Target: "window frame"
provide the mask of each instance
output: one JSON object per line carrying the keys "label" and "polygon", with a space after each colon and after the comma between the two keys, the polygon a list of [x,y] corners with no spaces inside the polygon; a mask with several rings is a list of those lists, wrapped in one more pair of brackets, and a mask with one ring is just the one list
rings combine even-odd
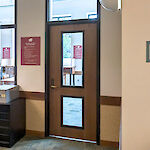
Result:
{"label": "window frame", "polygon": [[97,18],[89,19],[90,18],[84,19],[77,19],[69,20],[65,20],[59,21],[61,20],[55,21],[51,21],[49,20],[50,16],[50,10],[49,12],[50,8],[49,5],[50,7],[50,0],[46,0],[46,21],[47,23],[53,25],[54,24],[58,25],[56,24],[69,24],[81,22],[84,23],[85,22],[86,23],[95,22],[99,21],[100,18],[99,13],[100,15],[99,4],[99,0],[97,0]]}
{"label": "window frame", "polygon": [[14,0],[14,24],[12,24],[0,25],[0,29],[14,29],[15,31],[14,37],[15,36],[14,38],[15,42],[14,44],[15,48],[14,46],[15,51],[15,55],[14,62],[15,60],[14,74],[15,77],[14,84],[17,85],[17,0]]}
{"label": "window frame", "polygon": [[91,17],[89,16],[98,15],[94,13],[96,12],[89,12],[91,13],[87,13],[87,18],[90,19],[96,19],[94,18],[89,18]]}
{"label": "window frame", "polygon": [[[72,18],[71,14],[66,14],[62,15],[56,15],[52,16],[53,20],[55,17],[56,21],[62,21],[59,19],[63,18],[70,18],[68,17]],[[65,19],[67,20],[69,19]]]}

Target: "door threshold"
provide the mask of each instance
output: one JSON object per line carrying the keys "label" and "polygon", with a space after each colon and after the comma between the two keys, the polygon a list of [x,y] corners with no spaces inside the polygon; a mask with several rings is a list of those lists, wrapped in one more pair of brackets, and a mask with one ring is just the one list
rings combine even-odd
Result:
{"label": "door threshold", "polygon": [[60,139],[74,141],[87,143],[91,143],[96,144],[96,141],[85,140],[81,139],[72,138],[59,136],[51,135],[48,136],[50,137]]}

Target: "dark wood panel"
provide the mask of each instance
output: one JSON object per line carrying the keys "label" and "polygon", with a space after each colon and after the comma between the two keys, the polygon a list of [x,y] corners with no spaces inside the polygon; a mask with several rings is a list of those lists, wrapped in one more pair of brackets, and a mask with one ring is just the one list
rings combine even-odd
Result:
{"label": "dark wood panel", "polygon": [[121,97],[116,97],[106,96],[102,96],[101,95],[100,100],[101,105],[108,105],[117,106],[121,106]]}
{"label": "dark wood panel", "polygon": [[25,104],[25,99],[17,98],[19,99],[14,100],[7,104],[0,104],[1,111],[0,114],[0,146],[12,147],[15,143],[23,137],[25,133],[25,124],[26,126],[25,117],[26,113]]}
{"label": "dark wood panel", "polygon": [[11,102],[10,107],[10,134],[11,135],[10,138],[10,146],[13,146],[14,144],[15,143],[21,139],[25,134],[26,121],[25,117],[26,119],[26,105],[25,100],[24,98],[20,98],[18,99],[17,99]]}
{"label": "dark wood panel", "polygon": [[9,134],[10,132],[10,127],[2,126],[0,123],[0,134]]}
{"label": "dark wood panel", "polygon": [[43,92],[32,92],[24,91],[20,91],[20,97],[23,98],[35,100],[43,100],[44,102],[45,98],[45,93]]}
{"label": "dark wood panel", "polygon": [[8,123],[10,123],[9,120],[5,119],[0,119],[0,125],[2,126],[9,127],[10,124]]}
{"label": "dark wood panel", "polygon": [[9,135],[5,134],[0,134],[0,141],[5,141],[9,142],[10,138]]}
{"label": "dark wood panel", "polygon": [[6,104],[1,104],[0,107],[0,112],[9,112],[9,104],[7,105],[8,104],[4,105]]}

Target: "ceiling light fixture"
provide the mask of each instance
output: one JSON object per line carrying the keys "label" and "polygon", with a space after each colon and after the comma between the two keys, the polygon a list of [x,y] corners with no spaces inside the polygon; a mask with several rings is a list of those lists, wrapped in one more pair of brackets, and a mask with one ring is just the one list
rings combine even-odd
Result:
{"label": "ceiling light fixture", "polygon": [[99,0],[99,1],[101,5],[104,9],[109,11],[114,12],[121,10],[122,6],[122,0],[118,0],[118,7],[116,9],[110,8],[106,6],[105,5],[104,1],[106,0]]}

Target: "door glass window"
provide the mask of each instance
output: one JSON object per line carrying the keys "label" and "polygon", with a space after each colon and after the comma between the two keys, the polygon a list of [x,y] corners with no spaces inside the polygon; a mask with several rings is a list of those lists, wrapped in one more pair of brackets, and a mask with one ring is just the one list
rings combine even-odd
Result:
{"label": "door glass window", "polygon": [[0,85],[7,84],[16,84],[15,81],[16,68],[15,65],[15,59],[16,41],[16,32],[15,9],[16,11],[15,4],[15,0],[0,0],[0,27],[1,25],[0,34]]}
{"label": "door glass window", "polygon": [[14,84],[15,77],[14,76],[15,72],[14,74],[15,69],[14,71],[15,65],[15,59],[14,61],[15,55],[15,29],[11,28],[13,29],[1,29],[0,32],[0,50],[1,48],[0,55],[0,61],[1,71],[0,78],[1,76],[1,81],[5,80],[4,81],[3,85],[4,84],[6,80],[6,85],[9,81],[10,85],[11,83]]}
{"label": "door glass window", "polygon": [[76,32],[74,33],[63,33],[62,36],[62,78],[62,86],[77,87],[83,87],[83,52],[84,45],[83,42],[83,32]]}
{"label": "door glass window", "polygon": [[0,0],[0,25],[4,25],[13,24],[15,23],[15,14],[14,16],[15,12],[15,8],[14,4],[15,6],[15,1],[13,0]]}
{"label": "door glass window", "polygon": [[67,97],[62,97],[62,103],[61,101],[62,107],[62,126],[69,126],[83,128],[83,120],[84,120],[83,115],[84,111],[83,113],[84,110],[83,109],[84,105],[83,107],[84,104],[83,103],[83,98],[79,98]]}
{"label": "door glass window", "polygon": [[[97,0],[49,0],[49,17],[48,21],[57,21],[69,20],[86,19],[93,19],[97,18]],[[58,19],[56,20],[56,16],[61,19]],[[89,17],[89,14],[91,14],[93,15]]]}

